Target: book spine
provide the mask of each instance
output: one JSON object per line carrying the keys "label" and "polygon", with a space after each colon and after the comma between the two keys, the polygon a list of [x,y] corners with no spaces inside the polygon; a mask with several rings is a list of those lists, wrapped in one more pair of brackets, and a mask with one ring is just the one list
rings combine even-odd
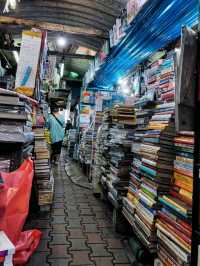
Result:
{"label": "book spine", "polygon": [[182,182],[184,181],[179,180],[175,180],[174,184],[179,187],[191,193],[193,192],[193,185],[189,185],[189,184]]}
{"label": "book spine", "polygon": [[192,234],[192,232],[188,230],[179,223],[178,218],[176,221],[172,219],[168,216],[163,213],[162,211],[158,211],[158,216],[161,221],[164,220],[164,222],[168,223],[172,226],[174,227],[181,232],[186,235],[190,238],[191,238]]}
{"label": "book spine", "polygon": [[176,237],[173,236],[170,231],[169,231],[164,228],[163,227],[163,226],[158,223],[156,223],[156,225],[157,229],[163,233],[164,234],[172,240],[170,241],[173,241],[179,246],[186,252],[191,253],[191,248],[186,245],[185,243],[181,243],[184,241],[182,241]]}
{"label": "book spine", "polygon": [[180,205],[180,204],[177,203],[172,199],[166,196],[163,196],[163,199],[169,203],[177,208],[183,213],[187,214],[188,212],[188,210]]}
{"label": "book spine", "polygon": [[180,215],[187,219],[188,218],[187,215],[174,205],[173,205],[169,202],[163,199],[164,198],[159,198],[159,201],[165,206],[170,207],[168,208],[172,209]]}
{"label": "book spine", "polygon": [[186,235],[181,232],[171,225],[161,221],[162,226],[168,231],[171,232],[172,235],[173,233],[174,237],[180,238],[179,239],[184,241],[186,244],[190,246],[191,249],[191,238],[186,236]]}
{"label": "book spine", "polygon": [[184,202],[190,206],[191,208],[192,206],[192,199],[190,199],[180,194],[180,192],[178,193],[174,191],[171,191],[170,194],[174,197]]}
{"label": "book spine", "polygon": [[[188,263],[188,254],[182,250],[173,242],[166,236],[165,235],[162,231],[158,229],[157,231],[157,235],[159,239],[160,238],[168,248],[174,252],[177,256],[178,257],[182,260],[184,261],[182,262]],[[156,226],[157,228],[157,223]]]}

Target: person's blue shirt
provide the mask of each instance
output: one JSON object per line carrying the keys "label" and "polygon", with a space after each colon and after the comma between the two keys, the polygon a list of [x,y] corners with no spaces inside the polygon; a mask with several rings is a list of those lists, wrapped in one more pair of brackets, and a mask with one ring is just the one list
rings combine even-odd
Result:
{"label": "person's blue shirt", "polygon": [[51,136],[51,140],[52,144],[58,142],[63,141],[63,140],[65,133],[65,123],[64,116],[60,114],[58,116],[57,114],[55,115],[60,122],[60,123],[57,121],[55,117],[51,114],[50,113],[48,121],[48,125],[50,132]]}

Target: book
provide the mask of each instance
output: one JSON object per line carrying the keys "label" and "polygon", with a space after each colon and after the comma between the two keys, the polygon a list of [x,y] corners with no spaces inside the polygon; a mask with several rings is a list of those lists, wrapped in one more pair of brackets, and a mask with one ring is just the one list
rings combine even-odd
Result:
{"label": "book", "polygon": [[179,246],[185,251],[189,253],[191,252],[191,245],[186,243],[182,238],[174,234],[170,229],[165,226],[167,225],[165,225],[159,221],[156,224],[156,228],[160,231],[165,235]]}
{"label": "book", "polygon": [[162,211],[158,211],[158,218],[162,221],[163,221],[168,224],[180,231],[181,233],[185,235],[190,239],[191,239],[192,235],[192,234],[191,230],[187,227],[187,229],[184,225],[183,227],[183,222],[178,219],[173,219],[164,212]]}

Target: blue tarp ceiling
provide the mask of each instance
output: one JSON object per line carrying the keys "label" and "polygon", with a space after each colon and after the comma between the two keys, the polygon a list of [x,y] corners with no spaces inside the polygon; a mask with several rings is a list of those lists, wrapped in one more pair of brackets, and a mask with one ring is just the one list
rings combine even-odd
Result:
{"label": "blue tarp ceiling", "polygon": [[127,34],[115,48],[111,52],[102,66],[96,73],[94,81],[91,83],[91,87],[95,87],[110,88],[121,78],[125,77],[131,69],[138,64],[145,60],[149,56],[175,39],[180,36],[182,26],[188,26],[190,27],[196,24],[198,20],[198,0],[149,0],[143,7],[142,9],[132,22],[127,32]]}

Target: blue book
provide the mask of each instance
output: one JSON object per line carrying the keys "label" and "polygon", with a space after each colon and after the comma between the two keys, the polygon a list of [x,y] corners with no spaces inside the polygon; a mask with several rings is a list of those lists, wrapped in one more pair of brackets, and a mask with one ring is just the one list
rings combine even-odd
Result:
{"label": "blue book", "polygon": [[155,177],[157,175],[157,171],[147,167],[143,165],[141,165],[140,169],[142,170],[140,171],[147,173],[147,174],[153,176],[151,177]]}

